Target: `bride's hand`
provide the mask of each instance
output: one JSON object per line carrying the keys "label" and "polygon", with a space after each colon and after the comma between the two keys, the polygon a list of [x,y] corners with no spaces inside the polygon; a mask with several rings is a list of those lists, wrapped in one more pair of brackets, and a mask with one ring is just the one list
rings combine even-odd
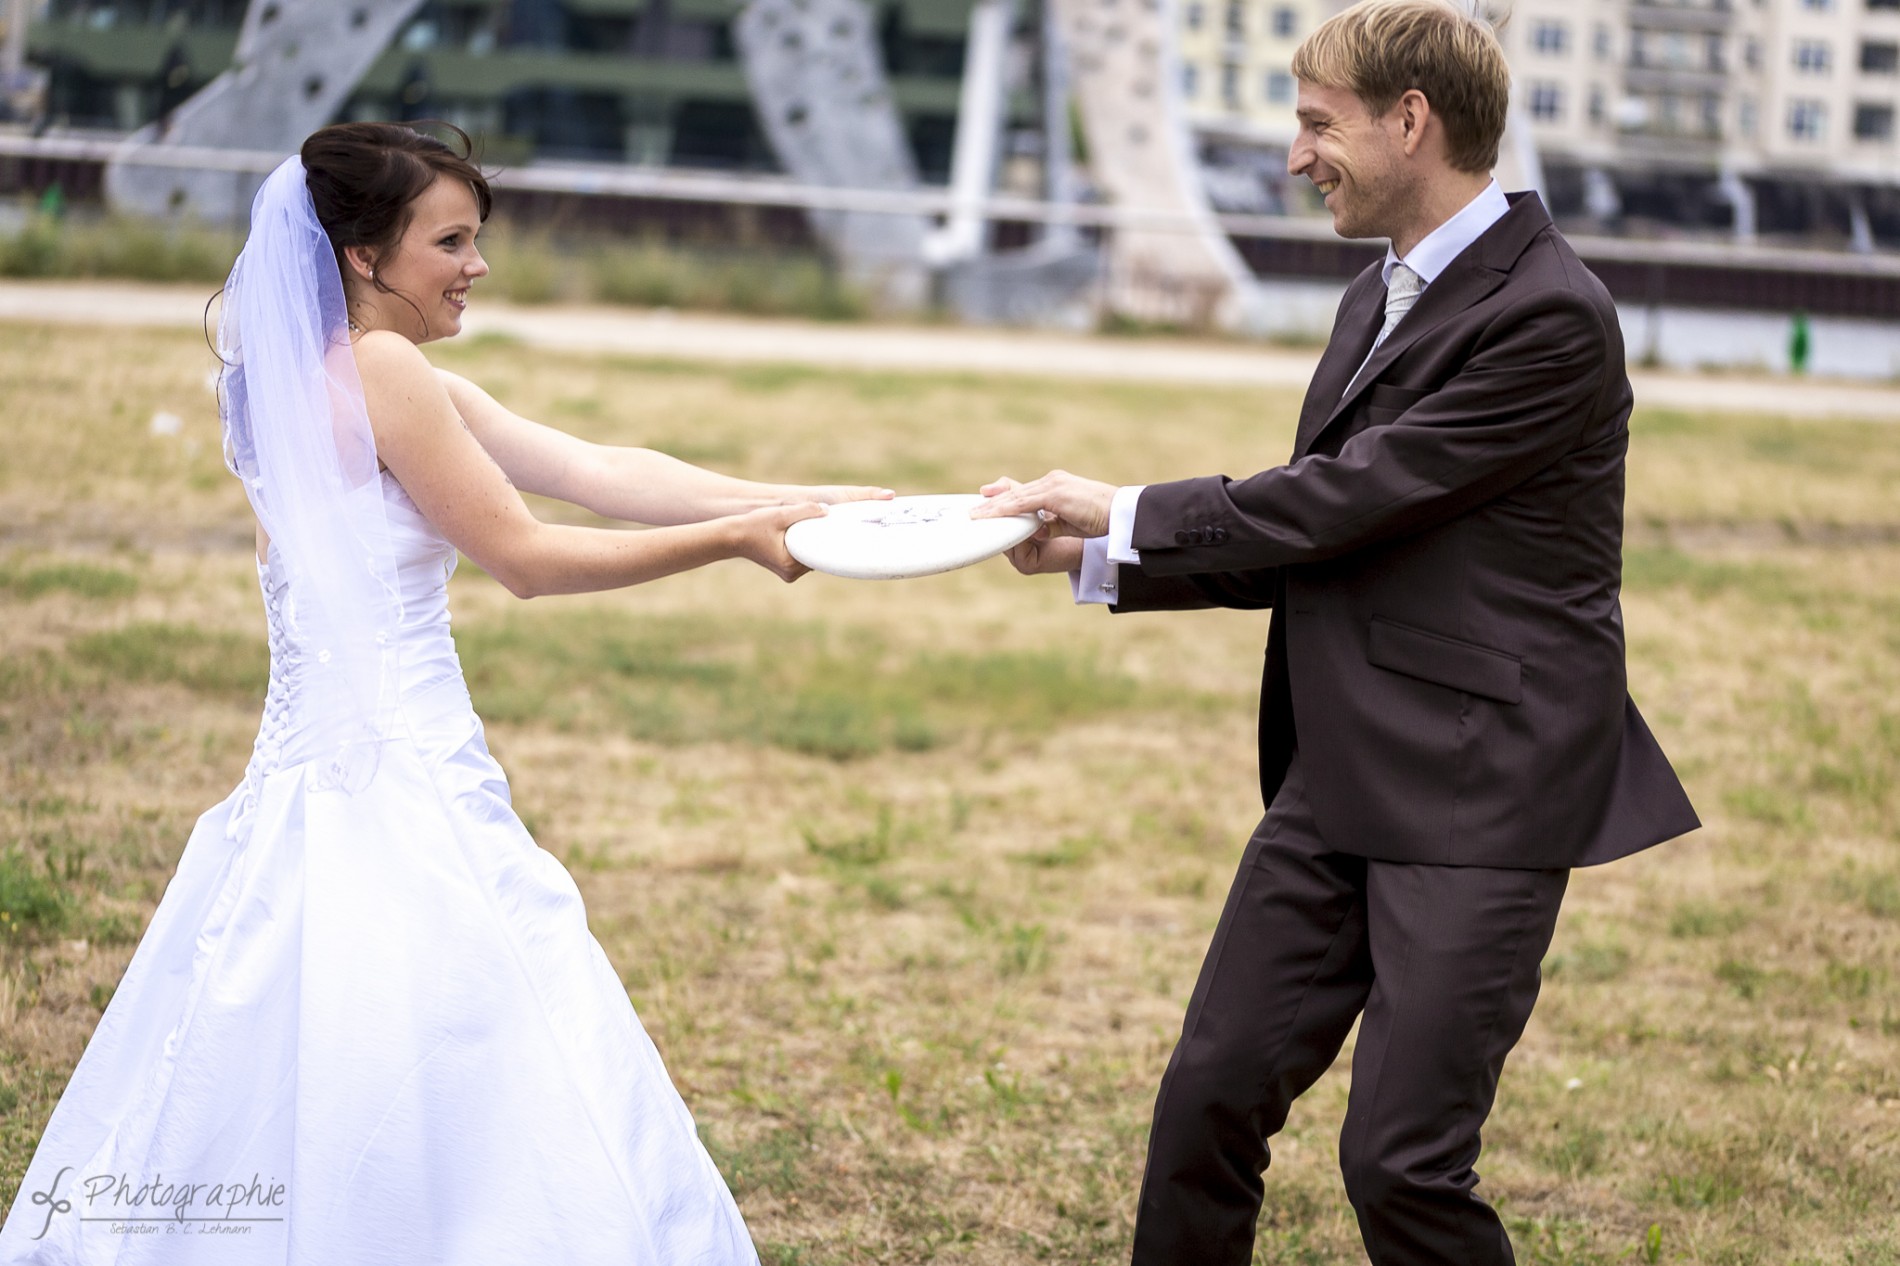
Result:
{"label": "bride's hand", "polygon": [[789,583],[810,571],[790,555],[784,544],[785,531],[795,522],[824,515],[824,506],[816,501],[803,501],[798,503],[767,506],[736,517],[736,524],[739,534],[737,554],[765,568]]}
{"label": "bride's hand", "polygon": [[895,496],[893,489],[868,486],[835,485],[807,486],[790,485],[783,490],[787,500],[806,500],[829,504],[871,499],[878,500],[890,500]]}

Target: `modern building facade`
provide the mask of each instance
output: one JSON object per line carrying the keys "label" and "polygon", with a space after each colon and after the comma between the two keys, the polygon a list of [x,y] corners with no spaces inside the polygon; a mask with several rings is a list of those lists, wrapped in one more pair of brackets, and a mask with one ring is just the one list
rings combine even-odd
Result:
{"label": "modern building facade", "polygon": [[[1561,221],[1612,232],[1699,231],[1870,247],[1900,243],[1900,0],[1520,0],[1492,10],[1517,79],[1516,122],[1540,154],[1547,197]],[[483,136],[490,160],[570,159],[766,171],[777,165],[759,125],[731,32],[743,0],[429,0],[370,69],[343,110],[344,117],[443,117]],[[1179,92],[1209,168],[1207,186],[1218,208],[1233,211],[1298,210],[1303,191],[1283,176],[1284,149],[1295,133],[1292,52],[1344,0],[1174,0]],[[47,113],[53,124],[124,132],[166,115],[230,63],[246,0],[5,0],[34,11],[26,55],[45,80]],[[890,89],[924,181],[947,180],[972,0],[871,0]],[[1018,65],[1032,63],[1039,0],[1017,4]],[[1038,107],[1025,79],[1011,95],[1011,123],[1033,131]],[[1020,153],[1012,143],[1005,184]]]}
{"label": "modern building facade", "polygon": [[1235,135],[1249,135],[1281,146],[1291,141],[1296,129],[1294,114],[1295,86],[1289,69],[1293,52],[1304,37],[1337,7],[1325,0],[1178,0],[1178,33],[1182,92],[1190,119],[1203,130]]}
{"label": "modern building facade", "polygon": [[1610,219],[1619,211],[1732,227],[1740,233],[1840,229],[1864,248],[1877,227],[1900,235],[1900,131],[1900,0],[1520,0],[1503,35],[1518,79],[1519,101],[1548,167],[1567,174],[1585,208]]}
{"label": "modern building facade", "polygon": [[[743,0],[428,0],[363,78],[341,113],[346,118],[441,118],[483,136],[490,161],[511,162],[535,158],[636,162],[742,171],[774,169],[730,33]],[[159,119],[229,66],[247,4],[242,0],[47,0],[29,30],[29,58],[48,72],[47,115],[58,126],[127,131]],[[925,178],[942,181],[948,171],[971,0],[877,0],[879,41],[897,107]]]}

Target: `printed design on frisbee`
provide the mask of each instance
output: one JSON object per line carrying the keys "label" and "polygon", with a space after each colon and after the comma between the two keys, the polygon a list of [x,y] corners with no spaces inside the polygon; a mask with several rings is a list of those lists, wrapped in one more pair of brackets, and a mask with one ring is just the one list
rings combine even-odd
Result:
{"label": "printed design on frisbee", "polygon": [[811,569],[850,579],[891,579],[917,577],[954,570],[1000,554],[1030,537],[1040,525],[1036,516],[1029,514],[991,519],[972,519],[969,511],[987,499],[977,494],[941,494],[898,497],[890,501],[858,501],[830,505],[825,516],[794,523],[786,533],[786,547],[795,559]]}

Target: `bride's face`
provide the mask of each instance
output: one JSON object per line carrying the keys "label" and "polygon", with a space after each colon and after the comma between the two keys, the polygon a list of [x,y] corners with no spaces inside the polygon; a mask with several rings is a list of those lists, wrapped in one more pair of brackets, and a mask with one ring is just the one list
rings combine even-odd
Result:
{"label": "bride's face", "polygon": [[443,175],[414,200],[410,223],[394,249],[376,266],[375,277],[390,293],[383,293],[370,284],[357,288],[363,303],[372,310],[375,327],[394,330],[419,343],[459,334],[472,283],[490,271],[475,244],[481,225],[476,195],[465,183]]}

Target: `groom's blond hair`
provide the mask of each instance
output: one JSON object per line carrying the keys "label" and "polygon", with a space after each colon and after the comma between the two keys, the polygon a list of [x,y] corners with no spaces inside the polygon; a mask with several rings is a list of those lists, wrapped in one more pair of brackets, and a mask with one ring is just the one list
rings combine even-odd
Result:
{"label": "groom's blond hair", "polygon": [[1290,69],[1297,79],[1317,86],[1348,90],[1361,99],[1375,117],[1383,115],[1410,89],[1421,91],[1444,127],[1450,164],[1463,172],[1485,172],[1495,166],[1509,102],[1511,73],[1492,25],[1441,0],[1361,0],[1316,28],[1295,52]]}

